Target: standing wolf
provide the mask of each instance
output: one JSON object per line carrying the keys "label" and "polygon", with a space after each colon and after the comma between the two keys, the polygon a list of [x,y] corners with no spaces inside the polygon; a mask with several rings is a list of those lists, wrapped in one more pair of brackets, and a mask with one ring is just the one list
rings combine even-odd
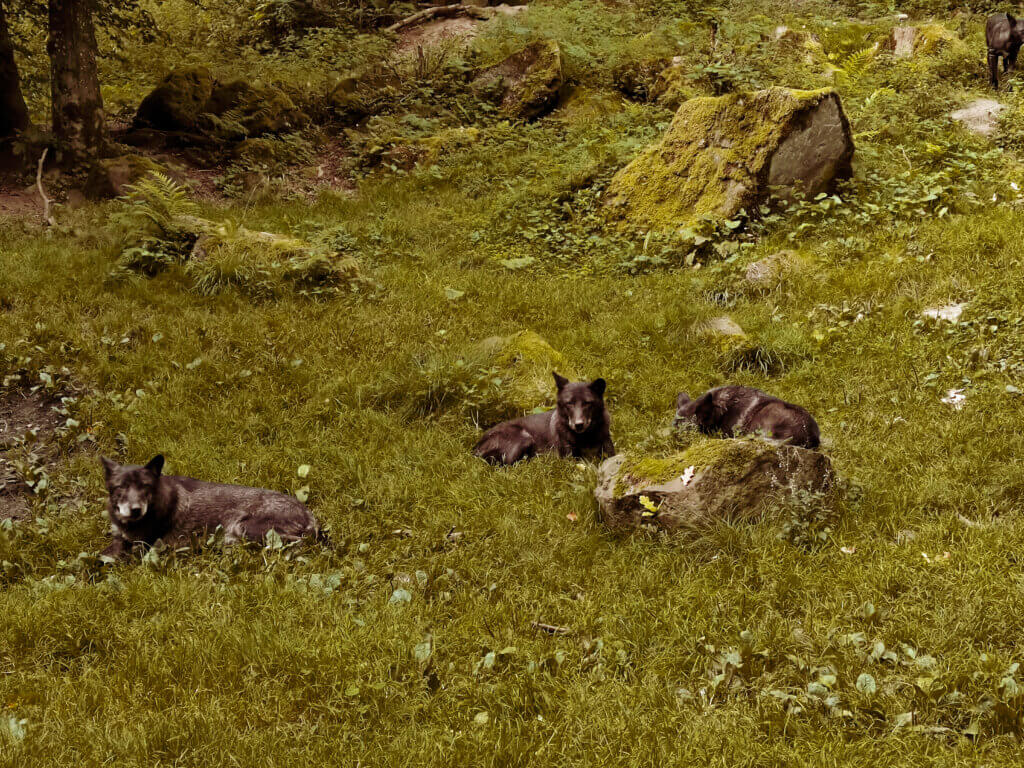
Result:
{"label": "standing wolf", "polygon": [[991,86],[998,91],[999,83],[999,58],[1003,57],[1005,73],[1015,67],[1018,54],[1024,40],[1024,20],[1019,20],[1009,14],[1002,13],[989,16],[986,25],[986,35],[987,57]]}
{"label": "standing wolf", "polygon": [[207,535],[222,527],[227,544],[243,539],[261,540],[273,529],[284,541],[294,541],[304,537],[320,537],[316,519],[303,504],[293,497],[265,489],[205,482],[186,477],[162,475],[164,459],[160,454],[144,466],[120,465],[105,457],[101,457],[109,498],[107,511],[111,523],[113,540],[103,553],[115,557],[125,556],[137,542],[150,546],[161,539],[169,543],[188,543],[194,536]]}
{"label": "standing wolf", "polygon": [[806,409],[784,401],[755,388],[740,386],[725,386],[710,390],[696,400],[692,400],[685,392],[678,394],[677,409],[674,425],[692,424],[706,434],[721,432],[730,437],[741,434],[757,434],[796,446],[813,449],[820,445],[820,432],[816,421]]}
{"label": "standing wolf", "polygon": [[615,449],[610,436],[610,418],[603,399],[606,386],[605,380],[600,378],[590,382],[571,382],[554,372],[554,378],[558,392],[557,405],[554,410],[526,416],[499,424],[485,433],[473,450],[475,455],[494,464],[509,465],[543,452],[556,452],[561,456],[581,457],[593,454],[614,455]]}

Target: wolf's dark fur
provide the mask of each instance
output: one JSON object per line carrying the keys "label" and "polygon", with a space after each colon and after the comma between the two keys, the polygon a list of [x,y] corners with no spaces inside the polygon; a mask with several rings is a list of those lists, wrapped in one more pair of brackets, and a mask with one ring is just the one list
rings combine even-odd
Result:
{"label": "wolf's dark fur", "polygon": [[1017,57],[1024,40],[1024,20],[1018,20],[1009,14],[1001,13],[989,17],[986,24],[986,34],[987,56],[990,80],[992,87],[997,90],[999,86],[999,58],[1002,57],[1004,62],[1004,72],[1008,72],[1016,66]]}
{"label": "wolf's dark fur", "polygon": [[113,540],[103,554],[122,557],[137,543],[152,545],[161,538],[168,543],[186,543],[196,536],[207,535],[222,526],[226,542],[231,543],[243,539],[262,540],[270,530],[276,531],[283,541],[294,541],[304,537],[321,538],[316,520],[306,507],[295,498],[271,490],[199,481],[192,478],[162,475],[164,456],[157,456],[144,466],[122,465],[101,456],[109,497],[107,513],[111,521]]}
{"label": "wolf's dark fur", "polygon": [[678,394],[675,426],[691,423],[706,434],[720,432],[730,437],[740,434],[758,434],[796,446],[813,449],[820,445],[820,433],[817,423],[806,409],[784,401],[754,388],[741,386],[726,386],[710,390],[694,401],[685,392]]}
{"label": "wolf's dark fur", "polygon": [[603,399],[606,383],[602,378],[591,382],[571,382],[554,372],[558,394],[557,405],[554,410],[526,416],[499,424],[485,433],[473,450],[475,455],[492,463],[508,465],[543,452],[556,452],[561,456],[581,457],[593,454],[614,455],[615,451],[609,432],[610,418]]}

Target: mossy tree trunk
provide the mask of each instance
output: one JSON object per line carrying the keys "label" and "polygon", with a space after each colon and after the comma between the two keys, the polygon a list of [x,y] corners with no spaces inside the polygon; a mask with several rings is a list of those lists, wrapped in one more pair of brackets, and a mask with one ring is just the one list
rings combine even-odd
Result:
{"label": "mossy tree trunk", "polygon": [[97,69],[97,47],[93,19],[95,0],[48,0],[49,14],[49,29],[48,50],[51,66],[52,117],[54,134],[69,154],[68,160],[75,161],[97,156],[105,142],[104,114]]}
{"label": "mossy tree trunk", "polygon": [[29,116],[20,85],[20,79],[14,55],[14,50],[7,23],[3,0],[0,0],[0,139],[6,138],[29,127]]}

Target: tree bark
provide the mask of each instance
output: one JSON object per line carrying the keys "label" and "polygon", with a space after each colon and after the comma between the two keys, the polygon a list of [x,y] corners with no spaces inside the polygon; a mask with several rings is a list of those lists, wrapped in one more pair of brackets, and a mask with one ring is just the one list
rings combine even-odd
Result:
{"label": "tree bark", "polygon": [[13,44],[9,32],[2,0],[0,0],[0,139],[6,138],[29,127],[29,116],[20,85],[20,78],[14,56]]}
{"label": "tree bark", "polygon": [[97,47],[93,20],[94,0],[48,0],[49,14],[49,35],[47,47],[51,65],[52,118],[54,135],[73,161],[97,156],[106,142],[103,106],[97,70]]}

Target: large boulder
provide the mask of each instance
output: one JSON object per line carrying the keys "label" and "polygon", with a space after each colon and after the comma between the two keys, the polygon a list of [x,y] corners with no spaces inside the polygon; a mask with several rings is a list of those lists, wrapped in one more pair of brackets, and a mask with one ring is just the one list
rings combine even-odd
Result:
{"label": "large boulder", "polygon": [[614,177],[609,188],[609,204],[633,224],[660,229],[670,229],[688,225],[702,218],[732,219],[741,209],[750,209],[772,195],[788,199],[798,193],[811,197],[829,189],[837,179],[850,175],[854,147],[848,122],[837,93],[830,89],[809,91],[774,88],[761,91],[691,99],[681,105],[663,139],[643,153]]}
{"label": "large boulder", "polygon": [[300,127],[309,120],[286,93],[273,86],[254,85],[242,80],[218,83],[205,67],[183,67],[171,71],[157,87],[142,100],[132,125],[138,134],[147,130],[203,134],[218,139],[234,139],[282,132]]}
{"label": "large boulder", "polygon": [[198,117],[206,111],[206,105],[213,93],[215,82],[209,70],[203,66],[183,67],[172,70],[141,103],[134,119],[134,128],[148,128],[164,131],[190,131],[195,129]]}
{"label": "large boulder", "polygon": [[615,532],[630,532],[644,525],[672,532],[701,532],[721,522],[752,522],[762,518],[770,508],[779,508],[785,497],[799,491],[824,494],[832,487],[833,478],[830,459],[819,452],[753,438],[719,439],[700,436],[686,450],[664,457],[637,456],[621,454],[607,460],[600,466],[595,494],[602,521]]}
{"label": "large boulder", "polygon": [[533,43],[513,54],[500,63],[480,71],[472,81],[475,92],[499,102],[504,113],[514,119],[531,120],[541,117],[557,105],[560,91],[564,83],[560,48],[556,41],[548,40]]}

